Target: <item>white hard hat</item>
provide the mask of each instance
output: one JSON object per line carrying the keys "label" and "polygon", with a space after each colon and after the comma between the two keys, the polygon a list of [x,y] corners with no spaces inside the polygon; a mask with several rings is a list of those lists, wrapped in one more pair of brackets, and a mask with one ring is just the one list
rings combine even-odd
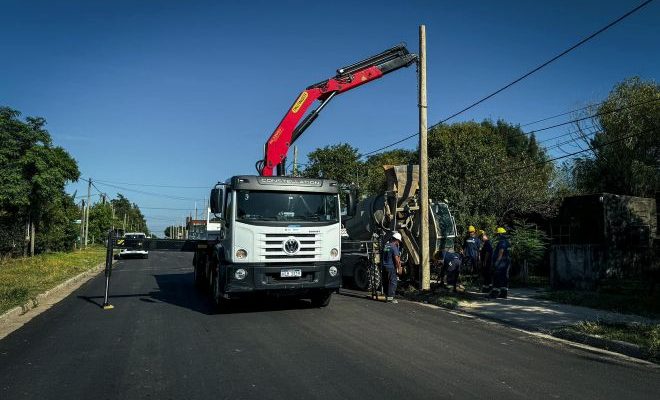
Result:
{"label": "white hard hat", "polygon": [[393,238],[398,240],[401,241],[402,239],[402,237],[400,233],[398,232],[394,232],[392,236]]}

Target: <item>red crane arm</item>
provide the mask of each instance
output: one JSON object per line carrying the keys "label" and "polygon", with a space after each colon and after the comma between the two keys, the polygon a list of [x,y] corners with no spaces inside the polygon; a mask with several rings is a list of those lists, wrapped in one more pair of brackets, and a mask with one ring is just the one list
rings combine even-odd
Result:
{"label": "red crane arm", "polygon": [[[328,102],[336,95],[342,93],[379,78],[388,73],[401,68],[409,66],[417,61],[417,56],[408,52],[405,45],[398,45],[377,55],[337,70],[337,76],[310,86],[303,91],[298,97],[266,143],[264,159],[257,162],[257,170],[261,176],[273,176],[276,168],[279,175],[284,175],[286,157],[289,148],[302,133],[308,128]],[[301,119],[316,100],[322,103],[301,121]]]}

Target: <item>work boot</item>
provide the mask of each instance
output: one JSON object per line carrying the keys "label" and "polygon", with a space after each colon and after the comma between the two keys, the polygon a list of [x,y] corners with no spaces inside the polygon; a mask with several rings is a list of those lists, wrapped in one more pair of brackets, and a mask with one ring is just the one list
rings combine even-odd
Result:
{"label": "work boot", "polygon": [[387,303],[398,304],[398,301],[393,297],[387,297],[386,300]]}
{"label": "work boot", "polygon": [[506,299],[508,294],[508,288],[500,288],[498,297]]}

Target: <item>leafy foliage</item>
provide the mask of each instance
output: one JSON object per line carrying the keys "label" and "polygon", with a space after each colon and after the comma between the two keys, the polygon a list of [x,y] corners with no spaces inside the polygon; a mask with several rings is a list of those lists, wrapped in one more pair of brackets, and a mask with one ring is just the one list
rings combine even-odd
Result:
{"label": "leafy foliage", "polygon": [[[53,145],[50,135],[45,128],[46,121],[42,118],[28,117],[21,121],[19,111],[0,106],[0,187],[0,230],[9,232],[10,236],[1,237],[0,252],[7,253],[18,253],[25,248],[25,223],[30,220],[36,227],[38,241],[37,246],[38,250],[63,249],[73,246],[74,219],[71,214],[72,199],[64,193],[64,187],[67,182],[76,181],[79,177],[79,170],[76,162],[63,148]],[[41,237],[42,232],[47,235]]]}
{"label": "leafy foliage", "polygon": [[582,138],[586,148],[592,148],[592,152],[588,156],[577,159],[574,166],[574,177],[578,188],[584,192],[605,192],[646,197],[653,197],[660,189],[660,130],[660,86],[652,81],[644,81],[636,77],[624,81],[615,87],[604,103],[590,112],[598,115],[591,122],[602,129],[591,138],[585,133]]}

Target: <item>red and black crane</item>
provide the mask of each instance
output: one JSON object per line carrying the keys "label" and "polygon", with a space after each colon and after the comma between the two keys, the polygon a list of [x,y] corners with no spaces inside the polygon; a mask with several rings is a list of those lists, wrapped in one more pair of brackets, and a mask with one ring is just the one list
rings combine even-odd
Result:
{"label": "red and black crane", "polygon": [[[404,44],[400,44],[379,54],[337,70],[337,74],[331,78],[307,87],[298,97],[265,144],[264,159],[258,161],[256,165],[258,173],[262,176],[273,176],[276,171],[278,175],[285,175],[286,158],[289,148],[313,122],[327,103],[337,95],[379,78],[390,72],[409,66],[417,62],[418,57],[408,51]],[[302,118],[312,104],[317,101],[321,101],[318,107]]]}

